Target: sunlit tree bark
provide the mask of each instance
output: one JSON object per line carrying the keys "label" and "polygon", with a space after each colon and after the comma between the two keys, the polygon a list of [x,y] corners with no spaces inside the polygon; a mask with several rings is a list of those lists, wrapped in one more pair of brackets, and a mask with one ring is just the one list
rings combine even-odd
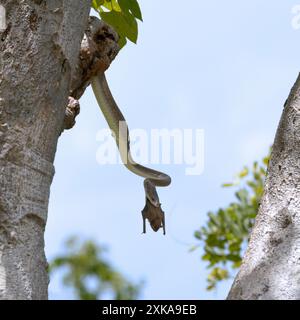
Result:
{"label": "sunlit tree bark", "polygon": [[44,236],[50,187],[54,172],[53,164],[58,138],[61,132],[71,83],[75,67],[78,63],[80,46],[90,9],[91,1],[73,0],[27,0],[23,1],[7,0],[0,0],[0,4],[5,8],[7,29],[0,31],[0,299],[47,299],[48,280],[47,267],[44,251]]}
{"label": "sunlit tree bark", "polygon": [[255,225],[252,232],[250,242],[240,270],[229,293],[228,299],[300,299],[300,76],[299,76],[285,104],[273,146],[264,193]]}

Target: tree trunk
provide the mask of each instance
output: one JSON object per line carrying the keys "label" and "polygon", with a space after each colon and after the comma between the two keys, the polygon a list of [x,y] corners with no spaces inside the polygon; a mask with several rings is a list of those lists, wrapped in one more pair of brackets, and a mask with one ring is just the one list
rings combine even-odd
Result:
{"label": "tree trunk", "polygon": [[300,76],[299,76],[285,104],[273,146],[264,193],[255,225],[252,232],[249,245],[244,258],[243,263],[229,294],[227,299],[300,299]]}
{"label": "tree trunk", "polygon": [[90,1],[76,0],[26,0],[22,1],[10,0],[0,0],[0,4],[6,9],[7,28],[0,35],[0,299],[47,299],[48,278],[46,261],[44,251],[44,232],[46,221],[50,186],[54,172],[53,164],[57,142],[63,124],[65,111],[74,69],[78,62],[80,45],[90,10]]}

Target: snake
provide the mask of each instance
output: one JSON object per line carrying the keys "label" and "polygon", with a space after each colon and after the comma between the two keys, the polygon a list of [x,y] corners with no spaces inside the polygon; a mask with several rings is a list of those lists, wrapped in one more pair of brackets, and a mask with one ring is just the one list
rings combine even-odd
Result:
{"label": "snake", "polygon": [[164,187],[170,185],[171,181],[171,177],[164,173],[152,169],[135,162],[130,151],[130,141],[128,125],[111,92],[104,72],[101,72],[91,78],[91,85],[98,104],[110,129],[112,132],[120,154],[122,162],[128,170],[135,174],[144,178],[144,187],[146,199],[146,206],[143,213],[144,223],[143,233],[146,233],[145,224],[145,219],[148,219],[153,230],[156,231],[161,227],[163,227],[165,235],[165,229],[164,212],[160,209],[161,205],[156,189],[156,187]]}

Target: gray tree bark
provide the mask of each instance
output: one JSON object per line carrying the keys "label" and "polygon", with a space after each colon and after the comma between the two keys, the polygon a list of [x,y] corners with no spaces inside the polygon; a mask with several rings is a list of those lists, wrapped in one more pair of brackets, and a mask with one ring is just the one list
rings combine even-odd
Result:
{"label": "gray tree bark", "polygon": [[227,299],[300,299],[300,76],[299,76],[285,104],[273,146],[264,193],[250,240],[240,271],[236,277]]}
{"label": "gray tree bark", "polygon": [[50,186],[54,172],[53,162],[57,143],[63,124],[65,111],[75,66],[77,66],[81,41],[88,18],[90,7],[90,1],[82,0],[26,0],[22,1],[10,0],[0,0],[0,4],[6,9],[7,28],[0,35],[0,299],[47,299],[48,280],[47,267],[44,251],[44,232],[46,221]]}

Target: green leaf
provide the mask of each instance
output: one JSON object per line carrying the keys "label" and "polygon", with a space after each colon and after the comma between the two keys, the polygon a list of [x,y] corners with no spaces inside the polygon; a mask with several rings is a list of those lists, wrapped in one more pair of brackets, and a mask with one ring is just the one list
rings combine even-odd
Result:
{"label": "green leaf", "polygon": [[122,36],[127,38],[133,42],[136,43],[138,34],[138,30],[137,23],[133,16],[131,15],[126,15],[122,12],[114,11],[114,10],[110,12],[101,12],[100,15],[103,20],[113,27],[118,34],[119,34],[121,38]]}
{"label": "green leaf", "polygon": [[239,178],[243,178],[247,176],[249,172],[249,169],[246,167],[238,174]]}
{"label": "green leaf", "polygon": [[133,15],[127,12],[123,12],[123,17],[126,22],[127,22],[128,26],[130,26],[130,33],[128,29],[128,31],[126,37],[131,41],[135,43],[137,42],[138,34],[138,25],[136,20]]}
{"label": "green leaf", "polygon": [[118,0],[118,2],[123,12],[129,11],[134,17],[142,21],[143,21],[142,16],[142,14],[138,3],[137,0]]}
{"label": "green leaf", "polygon": [[92,7],[96,10],[98,10],[100,6],[104,4],[104,0],[93,0],[92,3]]}
{"label": "green leaf", "polygon": [[222,187],[230,187],[234,186],[234,183],[226,183],[222,184]]}
{"label": "green leaf", "polygon": [[239,255],[233,254],[229,254],[225,257],[230,261],[234,262],[238,262],[241,261],[241,257]]}
{"label": "green leaf", "polygon": [[210,261],[211,259],[211,255],[207,253],[202,256],[202,260],[206,260]]}
{"label": "green leaf", "polygon": [[199,248],[199,245],[193,245],[189,250],[189,252],[192,252]]}
{"label": "green leaf", "polygon": [[229,248],[230,253],[231,252],[241,251],[240,250],[241,243],[239,242],[235,242],[230,244],[228,250]]}
{"label": "green leaf", "polygon": [[268,156],[263,159],[263,163],[267,166],[268,166],[270,158],[270,156]]}
{"label": "green leaf", "polygon": [[122,11],[117,0],[103,0],[103,6],[107,9],[111,11],[113,10],[116,11],[120,11],[118,12]]}
{"label": "green leaf", "polygon": [[125,36],[119,36],[119,39],[118,44],[121,50],[126,44],[127,42],[127,40]]}
{"label": "green leaf", "polygon": [[211,291],[211,290],[215,289],[216,286],[215,283],[211,283],[213,284],[208,285],[206,288],[207,291]]}
{"label": "green leaf", "polygon": [[195,231],[194,233],[194,237],[200,240],[201,238],[201,232],[199,231]]}
{"label": "green leaf", "polygon": [[232,268],[239,268],[241,266],[242,262],[242,260],[235,262],[232,264]]}

